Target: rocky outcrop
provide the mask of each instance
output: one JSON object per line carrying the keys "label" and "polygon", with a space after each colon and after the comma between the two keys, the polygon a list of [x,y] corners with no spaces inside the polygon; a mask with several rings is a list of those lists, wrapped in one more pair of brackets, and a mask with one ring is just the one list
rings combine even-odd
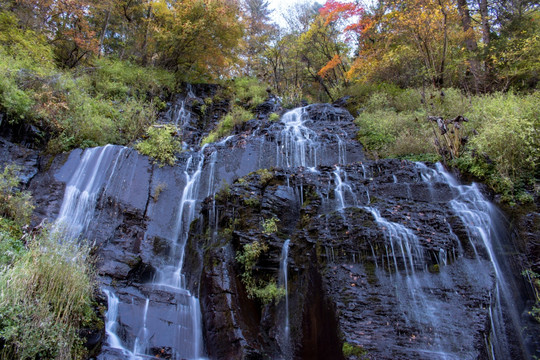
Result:
{"label": "rocky outcrop", "polygon": [[[270,177],[260,171],[236,181],[227,192],[216,195],[217,224],[212,225],[213,202],[207,201],[203,210],[206,228],[216,226],[216,232],[199,243],[201,256],[204,260],[202,280],[205,297],[211,299],[202,303],[206,329],[220,329],[207,333],[206,344],[211,358],[250,358],[245,349],[255,349],[261,358],[339,359],[344,354],[350,358],[377,359],[430,359],[446,356],[467,359],[489,359],[487,344],[491,329],[490,310],[495,283],[489,256],[481,244],[467,234],[466,226],[448,203],[458,196],[457,190],[444,181],[425,182],[425,169],[407,161],[387,160],[353,164],[342,167],[339,174],[346,183],[340,190],[335,167],[319,167],[317,172],[273,170]],[[283,343],[283,300],[266,305],[246,298],[241,280],[243,269],[234,256],[242,251],[244,245],[255,241],[264,242],[269,248],[257,263],[255,273],[258,279],[277,279],[280,252],[285,239],[290,239],[289,299],[291,354]],[[274,217],[279,219],[277,233],[266,234],[261,221]],[[522,357],[517,343],[508,344],[512,357]],[[231,343],[243,348],[245,352],[229,354]],[[402,242],[406,230],[411,232],[408,242]],[[237,320],[246,317],[252,321],[248,325]],[[215,299],[209,294],[223,294]],[[220,317],[213,316],[218,308]]]}
{"label": "rocky outcrop", "polygon": [[[215,89],[195,89],[192,95],[182,97],[164,122],[173,122],[182,100],[189,115],[182,128],[187,147],[175,166],[159,167],[132,149],[115,146],[104,173],[91,222],[82,236],[93,243],[101,286],[117,296],[116,334],[126,350],[134,350],[137,340],[148,336],[144,353],[170,359],[183,340],[171,330],[183,324],[180,309],[199,306],[206,354],[212,359],[428,359],[443,358],[488,359],[493,340],[492,323],[493,309],[501,309],[494,296],[496,271],[492,265],[490,253],[451,204],[461,196],[460,190],[432,168],[400,160],[366,161],[355,137],[356,129],[349,112],[331,105],[317,104],[305,107],[311,145],[306,151],[316,152],[317,164],[287,167],[286,154],[292,138],[285,123],[267,121],[267,114],[278,110],[276,102],[271,99],[257,110],[258,117],[234,129],[232,137],[199,151],[198,144],[225,104],[212,103],[213,110],[202,116],[204,99]],[[38,154],[4,141],[0,147],[0,155],[20,162],[36,202],[35,225],[45,218],[54,221],[60,210],[66,186],[85,154],[80,149],[55,158],[38,158]],[[290,240],[288,259],[288,308],[284,298],[266,303],[250,296],[242,279],[245,269],[237,257],[246,245],[258,241],[269,247],[255,264],[252,275],[258,284],[280,283],[281,254],[286,240]],[[154,282],[167,263],[183,263],[183,291]],[[534,339],[523,345],[509,334],[508,355],[520,360],[520,346],[534,344]],[[105,345],[99,359],[122,359],[127,356],[120,349]],[[178,227],[189,235],[182,260],[177,240],[170,237]],[[276,218],[277,232],[265,229],[263,221]],[[193,211],[195,221],[186,224],[183,212]],[[509,246],[498,252],[513,253]],[[521,312],[525,304],[515,302]],[[284,324],[289,313],[289,329]],[[193,194],[184,191],[192,185]],[[194,305],[193,293],[200,302]]]}

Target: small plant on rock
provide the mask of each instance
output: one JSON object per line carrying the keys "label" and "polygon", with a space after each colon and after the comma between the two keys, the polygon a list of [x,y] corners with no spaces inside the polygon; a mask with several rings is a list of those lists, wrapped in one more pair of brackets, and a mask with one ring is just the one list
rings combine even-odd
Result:
{"label": "small plant on rock", "polygon": [[262,225],[264,234],[272,234],[277,232],[278,231],[277,222],[279,222],[279,220],[277,217],[273,216],[272,218],[263,220]]}
{"label": "small plant on rock", "polygon": [[176,136],[176,132],[173,126],[165,125],[166,126],[159,127],[151,126],[147,132],[147,138],[136,145],[136,149],[143,154],[152,157],[156,162],[160,162],[160,168],[166,164],[173,166],[177,159],[175,154],[181,151],[181,140]]}
{"label": "small plant on rock", "polygon": [[19,188],[20,181],[18,175],[20,168],[15,165],[8,165],[4,167],[3,172],[0,172],[0,215],[12,219],[18,226],[22,226],[28,223],[34,207],[33,206],[30,193],[26,191],[21,191]]}
{"label": "small plant on rock", "polygon": [[273,301],[277,301],[286,295],[285,289],[283,287],[277,286],[274,280],[266,281],[261,280],[257,281],[254,276],[253,271],[262,253],[268,251],[268,247],[266,244],[259,241],[255,241],[244,245],[243,250],[237,254],[236,259],[243,266],[244,270],[241,276],[242,281],[246,288],[247,294],[249,298],[258,298],[263,304],[267,304]]}
{"label": "small plant on rock", "polygon": [[276,122],[280,120],[280,118],[279,114],[278,114],[274,112],[270,114],[268,118],[270,122]]}

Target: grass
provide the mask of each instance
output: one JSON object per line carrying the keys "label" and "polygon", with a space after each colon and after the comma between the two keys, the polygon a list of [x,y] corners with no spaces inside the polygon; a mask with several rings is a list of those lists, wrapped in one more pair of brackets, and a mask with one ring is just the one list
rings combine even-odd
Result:
{"label": "grass", "polygon": [[253,118],[254,117],[252,113],[239,106],[233,106],[232,110],[220,120],[215,129],[210,132],[206,137],[201,140],[201,146],[209,143],[213,143],[230,134],[236,126]]}
{"label": "grass", "polygon": [[82,359],[86,353],[79,335],[79,328],[90,326],[101,326],[92,307],[93,296],[96,286],[93,270],[88,259],[90,250],[86,247],[67,242],[48,232],[44,232],[27,243],[27,249],[16,257],[11,265],[4,267],[0,273],[0,286],[3,290],[0,294],[0,336],[5,343],[0,353],[2,358],[25,359]]}

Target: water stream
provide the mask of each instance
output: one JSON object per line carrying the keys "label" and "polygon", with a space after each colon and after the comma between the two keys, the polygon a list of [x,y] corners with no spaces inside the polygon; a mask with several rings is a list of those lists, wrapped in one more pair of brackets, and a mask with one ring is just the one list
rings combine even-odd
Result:
{"label": "water stream", "polygon": [[279,285],[284,287],[285,291],[285,296],[284,303],[285,309],[283,323],[283,330],[282,351],[287,355],[291,356],[290,351],[290,334],[289,303],[288,280],[288,255],[289,249],[290,239],[286,239],[283,244],[280,260],[279,277]]}

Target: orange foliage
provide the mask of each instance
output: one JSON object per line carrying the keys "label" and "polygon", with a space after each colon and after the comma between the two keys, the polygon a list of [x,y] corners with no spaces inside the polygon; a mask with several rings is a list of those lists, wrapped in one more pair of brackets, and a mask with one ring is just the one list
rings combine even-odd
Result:
{"label": "orange foliage", "polygon": [[342,61],[340,56],[336,54],[324,67],[319,70],[318,75],[322,77],[322,78],[326,78],[327,75],[330,70],[334,69],[337,65],[341,64]]}

